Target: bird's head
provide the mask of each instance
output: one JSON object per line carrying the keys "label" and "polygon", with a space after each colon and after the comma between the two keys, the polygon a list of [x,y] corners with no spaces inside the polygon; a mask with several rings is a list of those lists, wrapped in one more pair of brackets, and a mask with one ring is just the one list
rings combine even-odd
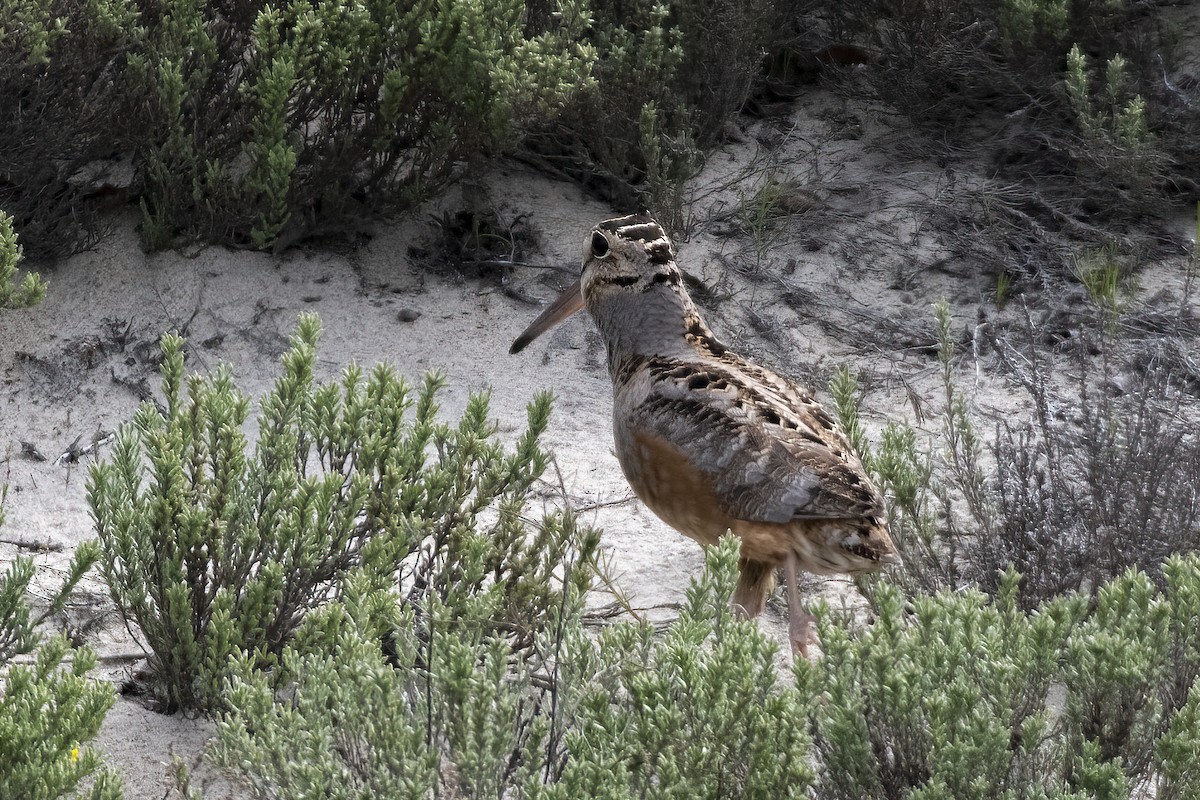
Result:
{"label": "bird's head", "polygon": [[693,308],[683,286],[683,275],[675,264],[672,245],[663,228],[647,215],[632,215],[602,222],[593,229],[585,239],[580,277],[543,311],[513,343],[510,352],[519,352],[540,335],[585,307],[611,342],[619,335],[637,331],[647,318],[662,319],[662,311],[678,307],[681,311]]}

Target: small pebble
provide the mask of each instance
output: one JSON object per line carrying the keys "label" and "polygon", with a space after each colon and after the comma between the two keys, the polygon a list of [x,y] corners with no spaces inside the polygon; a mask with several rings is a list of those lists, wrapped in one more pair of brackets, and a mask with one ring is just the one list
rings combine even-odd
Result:
{"label": "small pebble", "polygon": [[421,316],[420,312],[414,309],[405,307],[407,308],[400,309],[397,315],[399,321],[404,322],[412,322],[416,320]]}

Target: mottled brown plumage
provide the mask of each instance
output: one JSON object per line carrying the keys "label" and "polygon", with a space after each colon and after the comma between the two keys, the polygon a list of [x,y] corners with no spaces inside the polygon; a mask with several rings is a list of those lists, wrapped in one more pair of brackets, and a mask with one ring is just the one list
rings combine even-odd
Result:
{"label": "mottled brown plumage", "polygon": [[729,529],[741,539],[741,573],[734,601],[749,617],[759,613],[771,588],[774,569],[783,565],[787,577],[792,641],[798,652],[806,653],[812,617],[799,605],[795,588],[797,568],[820,574],[868,572],[896,559],[881,496],[834,421],[809,393],[780,375],[744,359],[722,344],[703,321],[687,292],[668,239],[659,225],[643,215],[605,221],[592,230],[585,245],[581,278],[544,311],[513,344],[514,353],[561,320],[586,306],[605,338],[614,390],[614,434],[618,459],[636,495],[662,520],[699,543],[712,544]]}

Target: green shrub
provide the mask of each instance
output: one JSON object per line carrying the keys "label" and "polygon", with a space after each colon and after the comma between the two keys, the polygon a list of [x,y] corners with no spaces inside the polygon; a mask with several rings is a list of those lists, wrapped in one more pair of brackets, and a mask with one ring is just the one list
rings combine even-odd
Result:
{"label": "green shrub", "polygon": [[681,31],[670,22],[671,5],[655,0],[637,0],[631,3],[595,3],[592,8],[592,22],[585,35],[597,54],[595,68],[596,84],[576,97],[562,115],[530,131],[524,143],[555,169],[566,173],[620,207],[646,206],[669,220],[679,217],[681,198],[668,196],[694,172],[696,161],[685,103],[676,93],[678,70],[684,58]]}
{"label": "green shrub", "polygon": [[35,272],[27,273],[19,285],[15,284],[16,269],[22,258],[23,252],[13,228],[13,218],[0,210],[0,310],[8,308],[29,306],[38,303],[44,296],[45,284]]}
{"label": "green shrub", "polygon": [[[118,800],[123,796],[119,776],[103,766],[99,754],[84,744],[95,737],[114,698],[112,687],[87,678],[87,672],[97,665],[94,655],[86,648],[72,649],[65,636],[56,636],[37,646],[33,663],[8,665],[0,705],[0,790],[4,797],[19,797],[28,800],[51,800],[62,797]],[[3,580],[8,583],[20,576],[11,570]],[[0,583],[0,593],[8,588]],[[70,655],[70,664],[63,664]]]}
{"label": "green shrub", "polygon": [[180,231],[212,240],[266,247],[285,246],[308,232],[361,216],[362,208],[412,208],[442,187],[460,164],[509,148],[524,121],[545,115],[589,83],[593,52],[576,41],[585,16],[575,0],[560,2],[555,24],[539,34],[524,35],[522,1],[406,2],[243,4],[229,14],[199,0],[171,0],[145,12],[149,46],[129,59],[135,91],[145,96],[145,130],[155,132],[138,143],[138,163],[145,176],[143,233],[150,247],[164,246]]}
{"label": "green shrub", "polygon": [[685,184],[702,165],[702,151],[724,138],[726,120],[747,100],[765,50],[775,32],[772,24],[789,10],[789,4],[766,0],[735,2],[728,0],[636,0],[632,2],[601,0],[592,4],[593,21],[585,38],[597,51],[596,86],[576,97],[564,114],[530,133],[525,145],[554,170],[570,175],[620,208],[647,208],[671,231],[684,230]]}
{"label": "green shrub", "polygon": [[[51,596],[42,612],[36,615],[26,596],[35,571],[32,559],[18,558],[13,561],[0,582],[0,666],[6,665],[16,657],[32,652],[42,639],[36,628],[51,617],[61,612],[74,589],[87,571],[96,563],[100,553],[94,542],[88,542],[77,549],[64,583]],[[0,507],[0,526],[4,521],[3,511]],[[0,503],[6,492],[0,491]]]}
{"label": "green shrub", "polygon": [[551,521],[530,527],[521,516],[531,487],[547,465],[536,441],[548,422],[550,397],[541,394],[529,408],[529,427],[508,455],[494,438],[485,395],[473,395],[457,427],[436,421],[439,378],[429,375],[417,393],[384,365],[366,375],[352,364],[338,381],[318,385],[312,377],[319,320],[303,315],[274,388],[262,401],[253,452],[243,431],[250,405],[223,365],[212,378],[183,375],[182,339],[163,338],[163,407],[147,403],[120,433],[111,459],[91,470],[87,491],[103,550],[101,567],[114,601],[149,649],[153,689],[167,707],[209,708],[219,704],[222,678],[231,658],[241,653],[258,667],[271,667],[307,611],[340,596],[346,574],[361,569],[379,586],[398,587],[406,603],[422,608],[435,596],[447,601],[495,586],[504,596],[493,622],[523,648],[533,641],[547,605],[555,602],[549,578],[572,543],[573,530]]}
{"label": "green shrub", "polygon": [[17,213],[20,228],[39,251],[66,252],[87,245],[96,233],[94,193],[107,191],[100,169],[114,153],[132,152],[134,175],[127,192],[142,208],[142,237],[147,248],[164,248],[182,236],[258,248],[283,248],[308,235],[337,232],[370,212],[413,208],[483,160],[512,149],[523,137],[554,165],[624,206],[647,205],[674,229],[683,226],[684,184],[700,165],[700,150],[722,138],[725,120],[744,103],[777,20],[795,13],[776,0],[693,0],[584,3],[464,0],[460,2],[250,3],[215,5],[194,0],[141,3],[119,0],[82,4],[20,0],[0,27],[0,66],[15,78],[0,89],[0,166],[0,203]]}
{"label": "green shrub", "polygon": [[575,718],[566,738],[567,762],[559,778],[532,796],[550,798],[599,797],[696,797],[703,798],[804,797],[813,777],[808,758],[809,738],[802,721],[812,708],[813,685],[782,686],[774,663],[778,647],[752,624],[735,618],[730,603],[736,576],[737,539],[725,536],[719,546],[707,549],[705,573],[693,581],[680,615],[659,641],[647,624],[622,623],[602,631],[596,640],[576,636],[566,649],[562,688]]}
{"label": "green shrub", "polygon": [[1157,798],[1161,800],[1181,800],[1194,795],[1200,785],[1200,767],[1195,756],[1200,747],[1200,679],[1192,685],[1187,702],[1171,719],[1168,731],[1158,740],[1157,753],[1159,770]]}
{"label": "green shrub", "polygon": [[[86,745],[96,735],[115,697],[111,686],[85,677],[97,662],[88,648],[73,648],[62,633],[45,640],[37,626],[61,611],[82,576],[93,566],[99,554],[94,542],[78,548],[66,578],[41,612],[36,614],[27,595],[36,570],[31,559],[18,557],[0,577],[0,797],[28,800],[53,800],[64,797],[118,800],[123,796],[118,775],[103,766],[99,754]],[[17,660],[32,653],[32,659]]]}
{"label": "green shrub", "polygon": [[1152,196],[1167,170],[1168,160],[1150,129],[1149,114],[1145,98],[1131,90],[1130,63],[1118,52],[1108,58],[1099,88],[1093,91],[1087,57],[1076,43],[1068,54],[1065,86],[1069,106],[1084,146],[1075,150],[1077,160],[1092,171],[1103,174],[1105,180],[1135,200]]}
{"label": "green shrub", "polygon": [[1110,248],[1086,249],[1073,257],[1072,270],[1073,274],[1086,291],[1090,300],[1105,313],[1112,315],[1119,314],[1127,304],[1124,295],[1127,271]]}
{"label": "green shrub", "polygon": [[[243,771],[257,792],[269,797],[418,798],[433,796],[554,798],[601,797],[803,797],[812,777],[804,718],[811,708],[812,689],[781,685],[774,664],[776,649],[753,624],[734,619],[728,604],[736,576],[737,543],[728,537],[708,553],[706,573],[694,581],[680,617],[657,643],[649,625],[619,622],[593,639],[581,626],[584,583],[569,579],[529,655],[514,651],[509,640],[487,633],[488,602],[464,595],[444,605],[439,599],[423,619],[386,592],[348,592],[344,601],[310,615],[274,675],[254,672],[245,661],[231,682],[229,710],[220,724],[217,763]],[[390,666],[381,655],[379,642],[391,634],[399,645]],[[570,577],[583,565],[572,559],[563,563]]]}
{"label": "green shrub", "polygon": [[[456,608],[437,602],[425,620],[385,592],[353,580],[343,600],[310,615],[272,673],[263,673],[243,659],[234,675],[214,754],[218,764],[244,773],[257,793],[278,798],[480,796],[521,798],[632,797],[995,798],[1070,798],[1193,797],[1200,787],[1193,756],[1200,653],[1193,631],[1200,620],[1200,558],[1173,559],[1166,567],[1168,588],[1160,594],[1141,573],[1131,572],[1100,588],[1093,605],[1080,593],[1053,599],[1028,612],[1020,609],[1019,575],[1007,571],[994,598],[973,589],[907,598],[895,584],[876,586],[874,615],[866,625],[819,609],[823,658],[796,664],[794,685],[782,684],[774,667],[776,648],[753,624],[733,618],[728,604],[736,574],[736,540],[709,549],[705,573],[694,581],[679,617],[659,638],[648,625],[622,621],[592,635],[581,624],[582,583],[566,586],[528,658],[477,623],[488,615],[464,596]],[[390,662],[381,652],[380,641],[398,644]]]}
{"label": "green shrub", "polygon": [[844,629],[823,616],[819,627],[825,656],[816,668],[822,673],[828,700],[816,710],[816,741],[823,765],[820,796],[833,798],[966,797],[1039,797],[1062,788],[1062,779],[1049,768],[1064,757],[1061,746],[1049,734],[1052,714],[1045,707],[1067,633],[1080,611],[1077,603],[1058,601],[1027,617],[1015,605],[1016,575],[1010,573],[994,604],[978,590],[913,598],[911,622],[906,616],[905,599],[895,586],[880,585],[875,598],[875,617],[870,627]]}
{"label": "green shrub", "polygon": [[1067,34],[1070,11],[1068,0],[1004,0],[1000,5],[997,21],[1004,45],[1010,52],[1030,54],[1041,48],[1058,46]]}
{"label": "green shrub", "polygon": [[1196,735],[1185,726],[1195,713],[1197,666],[1194,630],[1200,619],[1200,557],[1170,561],[1168,589],[1161,595],[1144,575],[1132,571],[1099,589],[1093,609],[1081,594],[1051,599],[1029,613],[1020,609],[1017,573],[1006,572],[993,599],[974,589],[906,599],[894,585],[878,586],[871,626],[842,628],[823,612],[819,628],[826,656],[813,668],[821,677],[825,701],[815,706],[815,739],[822,766],[817,798],[1122,798],[1142,796],[1189,797],[1200,791],[1200,773],[1182,757]]}
{"label": "green shrub", "polygon": [[1066,90],[1071,107],[1082,135],[1095,142],[1111,143],[1125,149],[1136,150],[1147,146],[1152,137],[1149,131],[1145,113],[1145,100],[1139,95],[1130,96],[1129,89],[1128,62],[1118,52],[1108,59],[1104,74],[1105,78],[1101,90],[1103,98],[1099,105],[1093,97],[1087,59],[1077,43],[1071,49],[1067,58]]}
{"label": "green shrub", "polygon": [[[228,712],[222,719],[213,756],[218,764],[239,770],[259,794],[278,797],[423,798],[445,793],[454,796],[498,796],[544,769],[552,710],[546,684],[554,664],[551,638],[567,624],[578,624],[580,600],[590,574],[581,551],[570,551],[560,565],[572,577],[556,604],[547,609],[546,624],[538,631],[536,647],[523,650],[493,624],[504,603],[502,585],[457,597],[448,605],[434,595],[420,608],[400,603],[394,592],[368,589],[362,580],[350,580],[344,600],[310,614],[273,673],[264,673],[243,659],[230,682]],[[466,569],[486,569],[483,549],[476,548],[464,558]],[[557,523],[571,528],[569,517]]]}
{"label": "green shrub", "polygon": [[[245,664],[231,682],[227,715],[220,721],[218,739],[210,754],[217,763],[240,771],[259,796],[354,798],[427,798],[437,781],[439,761],[427,733],[427,704],[412,701],[426,683],[401,669],[411,670],[418,648],[412,636],[413,614],[403,614],[394,599],[381,592],[383,603],[351,594],[342,602],[313,612],[301,628],[319,627],[321,648],[286,647],[280,659],[280,669],[297,678],[288,691],[289,702],[279,702],[271,677]],[[409,626],[399,640],[400,669],[386,662],[381,646],[382,626]]]}

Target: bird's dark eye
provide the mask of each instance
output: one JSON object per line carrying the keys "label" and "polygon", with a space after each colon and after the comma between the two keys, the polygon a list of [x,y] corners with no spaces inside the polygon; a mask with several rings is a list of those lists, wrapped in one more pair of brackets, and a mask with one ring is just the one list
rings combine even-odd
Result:
{"label": "bird's dark eye", "polygon": [[605,236],[598,231],[592,233],[591,245],[593,256],[597,258],[604,258],[609,254],[610,250],[608,242]]}

